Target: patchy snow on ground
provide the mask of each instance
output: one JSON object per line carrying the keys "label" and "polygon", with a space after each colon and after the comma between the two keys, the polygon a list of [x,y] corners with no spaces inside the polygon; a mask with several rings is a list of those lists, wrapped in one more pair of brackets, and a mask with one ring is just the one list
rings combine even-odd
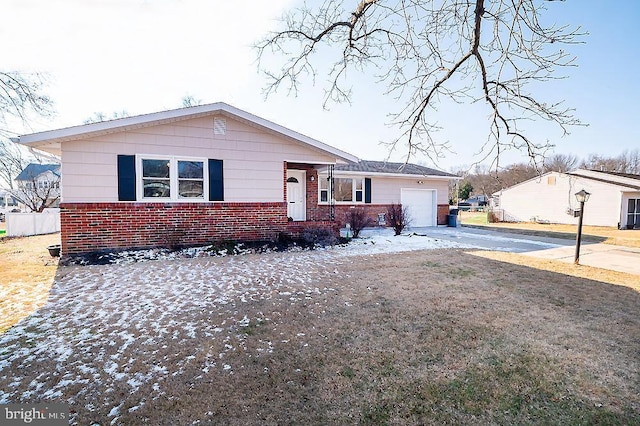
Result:
{"label": "patchy snow on ground", "polygon": [[[323,295],[340,291],[323,285],[323,277],[338,274],[341,263],[354,261],[352,257],[405,251],[472,247],[467,245],[412,233],[394,237],[392,230],[364,230],[361,238],[355,239],[348,244],[320,249],[221,257],[199,257],[195,248],[186,254],[156,251],[119,253],[115,264],[61,267],[51,292],[47,305],[0,336],[0,404],[40,401],[63,402],[72,405],[71,422],[77,422],[77,406],[116,425],[122,413],[135,411],[164,393],[172,377],[183,375],[186,367],[195,365],[204,375],[214,370],[233,375],[235,366],[227,359],[230,352],[249,351],[256,356],[272,353],[277,346],[306,347],[304,330],[276,341],[259,341],[257,347],[247,348],[246,330],[264,323],[277,324],[276,314],[249,313],[248,308],[253,301],[275,301],[293,304],[323,299]],[[205,339],[220,344],[205,347],[197,343]],[[183,351],[179,356],[172,348],[177,347]],[[127,404],[123,406],[122,395],[127,395]]]}
{"label": "patchy snow on ground", "polygon": [[406,232],[395,237],[393,230],[386,228],[372,228],[363,230],[358,238],[352,240],[346,245],[333,248],[336,251],[345,255],[359,255],[403,252],[403,251],[426,250],[454,248],[479,248],[475,246],[459,242],[453,242],[420,234],[419,232]]}

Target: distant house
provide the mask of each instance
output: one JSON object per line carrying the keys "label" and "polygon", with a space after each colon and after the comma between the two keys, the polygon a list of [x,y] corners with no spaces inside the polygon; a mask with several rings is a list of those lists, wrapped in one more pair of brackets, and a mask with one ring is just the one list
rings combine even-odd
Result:
{"label": "distant house", "polygon": [[346,209],[361,207],[376,217],[392,202],[410,205],[418,225],[431,226],[446,222],[448,181],[458,176],[414,165],[361,161],[351,154],[224,103],[214,103],[21,136],[14,141],[61,156],[62,168],[61,238],[63,254],[77,254],[94,251],[179,244],[184,245],[206,244],[218,240],[272,240],[284,235],[297,236],[307,227],[328,226],[335,229],[344,224]]}
{"label": "distant house", "polygon": [[493,208],[500,210],[506,221],[530,221],[535,220],[555,223],[576,224],[580,207],[574,194],[583,189],[591,194],[585,206],[583,223],[587,225],[617,227],[624,229],[640,228],[640,175],[579,169],[568,173],[550,172],[502,190],[493,194]]}
{"label": "distant house", "polygon": [[26,207],[31,210],[36,210],[35,207],[39,205],[43,205],[54,208],[59,206],[60,198],[60,164],[47,164],[29,163],[14,180],[17,188],[14,192],[14,197],[19,199],[21,206]]}
{"label": "distant house", "polygon": [[0,220],[4,220],[6,213],[19,209],[18,202],[11,194],[10,192],[4,190],[0,190]]}
{"label": "distant house", "polygon": [[469,198],[458,203],[458,208],[461,210],[472,210],[481,207],[488,206],[488,197],[484,195],[476,195]]}

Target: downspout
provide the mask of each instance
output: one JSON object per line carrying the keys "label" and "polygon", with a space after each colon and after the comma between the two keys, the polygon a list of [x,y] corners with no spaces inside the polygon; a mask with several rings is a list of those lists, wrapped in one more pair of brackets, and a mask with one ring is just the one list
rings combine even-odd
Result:
{"label": "downspout", "polygon": [[332,163],[329,167],[329,205],[329,220],[333,222],[335,219],[335,199],[334,176],[334,166]]}

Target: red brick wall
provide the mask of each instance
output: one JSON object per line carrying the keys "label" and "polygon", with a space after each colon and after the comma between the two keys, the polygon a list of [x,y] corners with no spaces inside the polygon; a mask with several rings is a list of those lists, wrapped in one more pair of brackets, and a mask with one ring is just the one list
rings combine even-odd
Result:
{"label": "red brick wall", "polygon": [[[346,222],[346,215],[351,208],[364,208],[368,215],[374,222],[377,227],[377,217],[378,213],[386,213],[388,208],[391,205],[383,204],[360,204],[355,206],[351,205],[335,205],[336,219],[340,224],[342,228]],[[439,204],[437,207],[437,225],[447,225],[447,216],[449,213],[449,204]]]}
{"label": "red brick wall", "polygon": [[378,213],[385,213],[386,215],[387,210],[390,205],[382,204],[360,204],[356,205],[335,205],[335,218],[342,228],[348,222],[347,217],[348,212],[354,209],[364,209],[368,217],[370,217],[373,221],[373,226],[378,226]]}
{"label": "red brick wall", "polygon": [[449,213],[449,205],[447,204],[438,204],[437,209],[437,224],[440,225],[447,225],[448,223],[447,216]]}
{"label": "red brick wall", "polygon": [[287,231],[286,204],[278,202],[267,203],[115,203],[61,203],[61,228],[62,254],[67,255],[114,249],[201,245],[214,241],[227,240],[245,241],[256,240],[275,240],[279,233]]}

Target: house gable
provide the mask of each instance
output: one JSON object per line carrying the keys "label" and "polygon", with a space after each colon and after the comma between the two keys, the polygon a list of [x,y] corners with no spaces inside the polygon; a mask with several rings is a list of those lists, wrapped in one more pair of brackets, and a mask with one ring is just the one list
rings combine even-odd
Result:
{"label": "house gable", "polygon": [[548,221],[554,223],[577,224],[575,213],[580,207],[574,194],[584,188],[591,196],[585,206],[584,223],[590,225],[615,227],[622,226],[626,223],[626,207],[628,200],[640,198],[640,188],[627,180],[629,176],[623,177],[625,181],[606,173],[581,170],[567,173],[549,172],[535,178],[525,181],[494,194],[499,196],[499,207],[505,220],[524,221],[529,221],[533,219]]}
{"label": "house gable", "polygon": [[[224,114],[214,114],[142,127],[123,128],[119,131],[86,138],[75,138],[60,142],[63,164],[62,184],[64,188],[63,202],[107,202],[122,201],[119,192],[118,155],[135,156],[136,166],[140,167],[141,158],[178,159],[204,161],[217,160],[224,162],[224,201],[241,202],[283,202],[282,175],[284,161],[317,164],[333,164],[355,158],[347,154],[343,157],[336,157],[336,152],[326,151],[317,145],[312,145],[275,131],[267,131],[263,125],[250,124],[246,120]],[[216,128],[221,122],[225,123],[223,129]]]}
{"label": "house gable", "polygon": [[[209,104],[128,117],[118,119],[20,136],[11,140],[27,145],[58,155],[62,154],[61,143],[80,139],[85,140],[116,133],[129,132],[134,130],[173,124],[183,121],[216,116],[229,118],[258,128],[263,132],[275,134],[282,138],[286,138],[334,157],[333,162],[342,162],[357,161],[357,158],[348,153],[275,123],[224,103]],[[222,129],[223,125],[217,128]]]}

